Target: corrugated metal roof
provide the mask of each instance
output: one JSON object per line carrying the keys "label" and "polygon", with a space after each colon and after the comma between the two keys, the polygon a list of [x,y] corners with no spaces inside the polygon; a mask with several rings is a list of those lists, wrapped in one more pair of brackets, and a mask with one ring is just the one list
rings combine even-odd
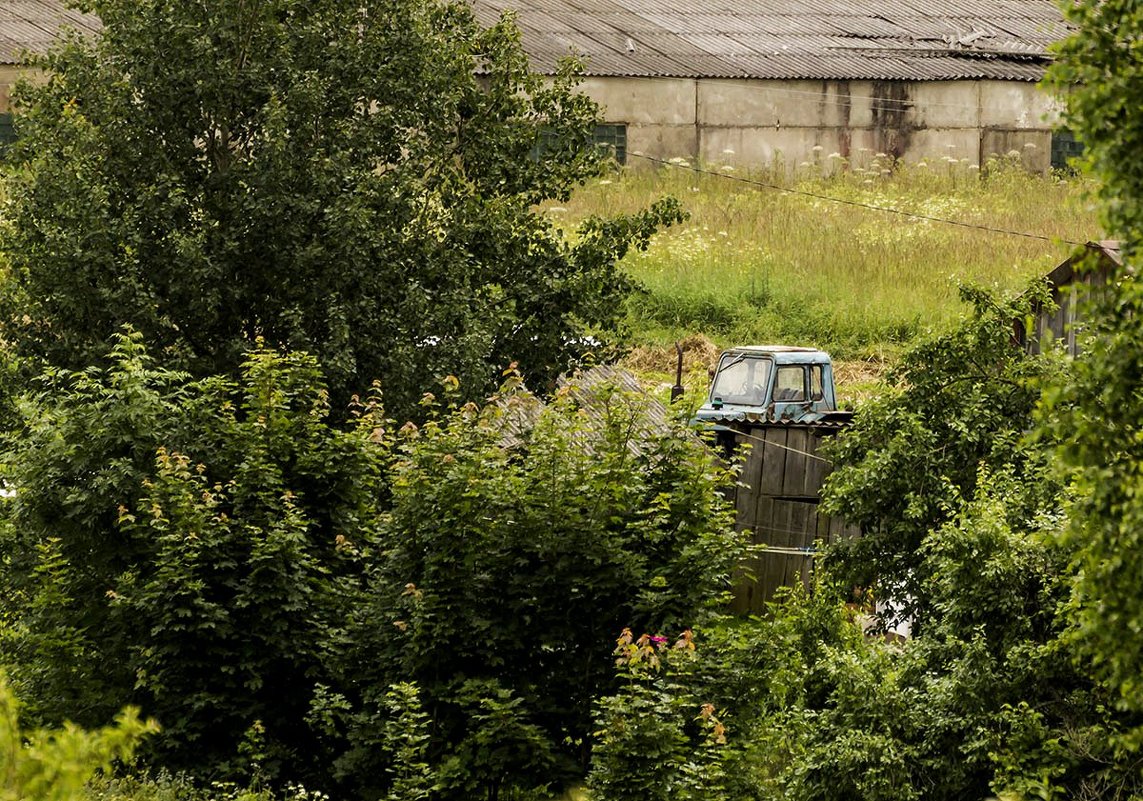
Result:
{"label": "corrugated metal roof", "polygon": [[[621,368],[605,365],[600,365],[570,376],[560,376],[558,387],[568,394],[589,422],[577,443],[588,452],[595,452],[617,413],[632,424],[632,429],[626,444],[628,451],[637,457],[647,453],[668,430],[671,419],[677,418],[679,410],[670,408],[648,394],[633,374]],[[499,428],[501,446],[510,449],[525,446],[543,412],[544,403],[526,390],[519,390],[507,396],[495,399],[485,410],[485,420]],[[700,442],[697,432],[693,430],[685,436]]]}
{"label": "corrugated metal roof", "polygon": [[98,18],[93,15],[81,13],[67,7],[59,0],[4,0],[0,6],[0,64],[16,64],[22,62],[21,53],[26,50],[35,53],[45,53],[63,27],[74,28],[83,34],[99,31],[100,25]]}
{"label": "corrugated metal roof", "polygon": [[[991,79],[1034,81],[1041,78],[1048,61],[1047,46],[1068,31],[1054,0],[863,0],[859,4],[846,0],[692,0],[684,6],[673,0],[471,0],[482,23],[491,25],[503,11],[514,11],[535,69],[551,73],[560,58],[573,54],[585,58],[588,75],[786,79],[924,80]],[[45,52],[65,25],[87,34],[99,31],[99,18],[67,8],[61,0],[4,0],[0,6],[0,63],[19,63],[22,51]]]}
{"label": "corrugated metal roof", "polygon": [[685,5],[673,0],[471,0],[482,22],[492,22],[502,11],[514,11],[535,70],[552,72],[560,58],[573,54],[585,59],[587,74],[599,76],[857,80],[951,80],[962,79],[1039,80],[1050,60],[1047,46],[1068,31],[1055,0],[821,0],[691,0]]}
{"label": "corrugated metal roof", "polygon": [[825,419],[798,420],[784,419],[773,419],[764,413],[759,413],[738,411],[722,415],[708,416],[704,414],[702,418],[703,422],[735,429],[744,428],[752,429],[777,427],[785,429],[798,428],[806,428],[830,430],[839,430],[849,427],[852,418],[847,412],[830,412]]}

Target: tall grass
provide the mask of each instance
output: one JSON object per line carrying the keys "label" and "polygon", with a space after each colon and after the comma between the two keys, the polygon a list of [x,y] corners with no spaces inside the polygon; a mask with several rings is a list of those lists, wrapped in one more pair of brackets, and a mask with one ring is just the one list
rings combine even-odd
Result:
{"label": "tall grass", "polygon": [[[874,154],[864,154],[851,165],[834,156],[803,164],[789,174],[783,167],[753,173],[729,164],[704,167],[716,175],[694,173],[684,164],[657,170],[625,169],[581,189],[567,207],[548,207],[547,214],[569,229],[586,216],[635,210],[668,193],[681,199],[691,216],[687,223],[658,235],[647,252],[630,254],[623,266],[646,289],[629,304],[630,323],[637,342],[656,343],[700,332],[720,343],[781,342],[823,346],[841,358],[861,358],[904,344],[923,330],[943,328],[962,313],[955,289],[961,281],[1011,290],[1053,269],[1072,249],[1063,240],[1082,242],[1102,237],[1095,211],[1084,200],[1087,187],[1082,179],[1032,175],[1019,168],[1016,155],[978,170],[950,155],[931,164],[894,165]],[[736,177],[843,200],[1049,237],[1044,241],[902,216],[747,184]]]}

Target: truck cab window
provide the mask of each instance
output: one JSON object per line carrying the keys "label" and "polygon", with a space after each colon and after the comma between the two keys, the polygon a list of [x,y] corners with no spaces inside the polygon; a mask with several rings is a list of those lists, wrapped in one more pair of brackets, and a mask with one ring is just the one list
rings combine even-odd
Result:
{"label": "truck cab window", "polygon": [[811,386],[811,400],[816,402],[824,399],[824,367],[821,365],[815,365],[810,368]]}
{"label": "truck cab window", "polygon": [[805,380],[805,369],[801,366],[787,366],[778,368],[777,372],[774,397],[775,402],[792,402],[805,401],[806,397]]}
{"label": "truck cab window", "polygon": [[719,398],[724,404],[737,405],[765,405],[767,387],[769,379],[770,360],[739,356],[725,357],[719,368],[711,393],[711,399]]}

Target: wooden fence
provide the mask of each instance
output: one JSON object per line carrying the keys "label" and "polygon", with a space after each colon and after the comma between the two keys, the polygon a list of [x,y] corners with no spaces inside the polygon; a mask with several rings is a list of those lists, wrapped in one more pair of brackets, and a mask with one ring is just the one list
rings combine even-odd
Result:
{"label": "wooden fence", "polygon": [[837,432],[840,427],[818,424],[753,423],[734,433],[736,452],[743,461],[735,498],[737,527],[751,533],[753,542],[766,547],[743,564],[735,584],[732,610],[740,614],[760,613],[779,587],[809,582],[812,573],[815,543],[835,541],[858,533],[856,529],[818,511],[821,488],[831,464],[817,452],[824,438]]}

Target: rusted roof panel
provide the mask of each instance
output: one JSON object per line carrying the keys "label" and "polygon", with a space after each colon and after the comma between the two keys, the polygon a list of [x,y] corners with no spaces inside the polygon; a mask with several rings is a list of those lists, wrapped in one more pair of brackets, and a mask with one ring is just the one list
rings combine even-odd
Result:
{"label": "rusted roof panel", "polygon": [[784,429],[801,428],[808,428],[830,430],[839,430],[850,427],[851,418],[842,412],[834,412],[824,419],[812,420],[805,420],[773,419],[764,413],[744,412],[739,411],[720,416],[707,417],[704,413],[703,422],[735,428],[779,427]]}
{"label": "rusted roof panel", "polygon": [[489,18],[488,9],[518,8],[525,45],[537,69],[547,71],[571,48],[586,59],[588,75],[663,77],[743,77],[763,79],[951,80],[960,79],[1040,80],[1050,59],[1047,47],[1069,30],[1054,0],[864,0],[858,5],[849,0],[693,0],[685,5],[673,0],[472,0],[482,20]]}

